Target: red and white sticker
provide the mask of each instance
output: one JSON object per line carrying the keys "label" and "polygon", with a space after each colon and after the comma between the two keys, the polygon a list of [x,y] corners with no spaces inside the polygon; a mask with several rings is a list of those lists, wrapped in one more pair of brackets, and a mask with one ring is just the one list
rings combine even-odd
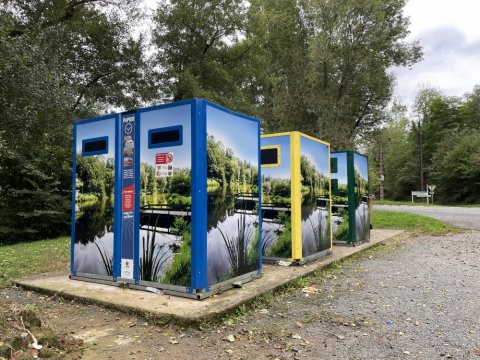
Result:
{"label": "red and white sticker", "polygon": [[123,212],[132,211],[134,210],[134,187],[135,186],[132,185],[125,187],[122,192],[122,210]]}
{"label": "red and white sticker", "polygon": [[168,153],[157,153],[156,155],[156,159],[155,164],[158,165],[172,164],[174,160],[174,154],[170,152]]}
{"label": "red and white sticker", "polygon": [[170,152],[168,153],[157,153],[155,157],[155,176],[158,177],[169,177],[173,175],[173,172],[174,154]]}

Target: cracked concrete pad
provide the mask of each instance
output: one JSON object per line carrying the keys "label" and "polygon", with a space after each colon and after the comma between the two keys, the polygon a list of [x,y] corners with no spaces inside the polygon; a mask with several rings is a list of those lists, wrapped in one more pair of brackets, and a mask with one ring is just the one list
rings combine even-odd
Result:
{"label": "cracked concrete pad", "polygon": [[28,289],[60,295],[102,305],[124,311],[146,314],[151,317],[161,319],[174,319],[187,323],[197,322],[220,316],[244,303],[248,303],[260,295],[284,286],[296,278],[308,275],[318,269],[380,243],[404,233],[404,230],[380,230],[374,229],[371,233],[371,241],[357,246],[334,246],[333,253],[325,257],[302,266],[285,266],[263,265],[263,277],[244,284],[239,288],[235,288],[202,300],[197,300],[165,295],[161,295],[149,292],[69,279],[67,273],[43,274],[15,280],[18,285]]}

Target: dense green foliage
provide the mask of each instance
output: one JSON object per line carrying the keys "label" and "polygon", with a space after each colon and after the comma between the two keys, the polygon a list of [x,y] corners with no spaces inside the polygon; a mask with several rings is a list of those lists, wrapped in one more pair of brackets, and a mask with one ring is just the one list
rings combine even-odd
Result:
{"label": "dense green foliage", "polygon": [[302,155],[300,161],[300,169],[302,180],[302,187],[311,193],[311,195],[325,196],[329,196],[329,179],[326,174],[322,174],[310,160],[306,155]]}
{"label": "dense green foliage", "polygon": [[388,73],[388,67],[410,65],[419,60],[421,54],[418,44],[403,41],[408,34],[408,19],[401,14],[406,0],[365,1],[347,0],[314,0],[298,1],[254,0],[247,2],[218,0],[213,1],[199,0],[163,0],[157,11],[154,34],[158,55],[157,62],[165,71],[161,77],[167,85],[165,93],[175,99],[205,96],[224,105],[263,118],[266,131],[299,130],[332,142],[334,146],[352,146],[355,137],[379,123],[383,116],[382,111],[392,95],[393,78]]}
{"label": "dense green foliage", "polygon": [[48,0],[44,1],[6,0],[0,3],[0,223],[0,243],[23,241],[55,236],[68,233],[70,219],[69,215],[71,186],[71,120],[103,112],[112,106],[135,107],[142,98],[148,97],[140,90],[144,89],[145,73],[140,69],[145,69],[141,41],[134,40],[130,33],[130,25],[137,17],[136,2],[113,0],[101,5],[98,1]]}
{"label": "dense green foliage", "polygon": [[[263,119],[265,131],[300,130],[331,142],[334,147],[352,146],[355,137],[376,126],[382,120],[381,111],[390,98],[393,84],[388,67],[414,64],[420,57],[419,45],[405,41],[408,31],[408,19],[401,14],[406,0],[363,1],[345,0],[317,0],[295,1],[253,0],[249,2],[238,0],[161,0],[156,10],[150,35],[153,42],[148,45],[135,26],[143,21],[139,2],[132,0],[46,0],[42,1],[3,0],[0,7],[0,243],[38,239],[67,233],[70,221],[71,177],[71,121],[120,109],[131,109],[142,104],[195,97],[205,97],[226,106]],[[231,182],[255,184],[257,175],[248,166],[237,162],[227,152],[211,169],[209,176],[220,185]],[[146,194],[171,192],[165,181],[153,181],[151,169],[145,169],[141,190]],[[100,197],[110,195],[111,181],[107,171],[107,178],[86,185]]]}
{"label": "dense green foliage", "polygon": [[207,179],[214,180],[221,186],[244,185],[248,185],[254,188],[258,187],[258,171],[255,165],[243,161],[234,154],[232,149],[228,148],[220,141],[216,140],[214,136],[210,135],[209,134],[207,142]]}
{"label": "dense green foliage", "polygon": [[291,220],[290,216],[282,212],[280,212],[276,220],[280,223],[284,225],[284,227],[276,240],[275,244],[272,247],[268,252],[268,254],[263,254],[267,256],[287,258],[288,259],[292,257],[292,243],[291,224]]}
{"label": "dense green foliage", "polygon": [[[422,139],[424,171],[424,186],[431,184],[436,185],[434,198],[443,203],[456,203],[469,204],[480,203],[480,86],[476,86],[471,93],[466,94],[463,98],[445,96],[440,92],[433,89],[424,89],[418,94],[415,106],[416,115],[413,121],[407,116],[405,108],[399,107],[395,108],[386,127],[377,134],[370,149],[371,167],[378,168],[378,147],[382,143],[384,152],[385,198],[393,200],[409,200],[411,190],[420,190],[420,135]],[[370,187],[374,191],[379,190],[377,182]]]}
{"label": "dense green foliage", "polygon": [[182,217],[177,217],[171,230],[173,234],[183,237],[178,253],[175,254],[171,263],[160,282],[162,283],[190,287],[191,275],[191,234],[190,223]]}
{"label": "dense green foliage", "polygon": [[105,196],[109,197],[113,195],[114,185],[114,163],[112,158],[104,161],[103,157],[82,157],[81,155],[77,155],[77,159],[76,163],[78,176],[77,185],[80,189],[80,193],[85,193],[94,194],[98,197],[104,198]]}

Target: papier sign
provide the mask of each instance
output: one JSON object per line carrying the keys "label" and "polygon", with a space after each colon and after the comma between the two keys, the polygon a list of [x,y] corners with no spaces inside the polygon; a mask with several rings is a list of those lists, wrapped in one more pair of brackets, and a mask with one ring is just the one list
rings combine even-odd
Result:
{"label": "papier sign", "polygon": [[134,177],[135,169],[134,157],[135,149],[135,118],[131,115],[127,115],[122,118],[122,189],[121,197],[122,205],[122,220],[121,243],[121,278],[128,279],[133,279],[134,260],[134,221],[135,199],[134,193],[135,181]]}
{"label": "papier sign", "polygon": [[173,171],[174,155],[172,152],[166,153],[167,152],[163,153],[157,153],[155,157],[155,176],[158,177],[169,177],[173,175]]}

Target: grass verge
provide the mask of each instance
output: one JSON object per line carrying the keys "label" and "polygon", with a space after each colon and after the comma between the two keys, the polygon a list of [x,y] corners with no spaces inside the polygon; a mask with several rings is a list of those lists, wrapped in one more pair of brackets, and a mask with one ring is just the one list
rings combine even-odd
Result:
{"label": "grass verge", "polygon": [[396,212],[391,211],[375,210],[374,213],[374,228],[381,229],[398,229],[407,230],[415,234],[436,235],[441,235],[453,232],[458,232],[459,229],[435,219],[426,216],[404,212]]}
{"label": "grass verge", "polygon": [[404,201],[384,200],[376,200],[374,201],[374,205],[394,205],[415,206],[443,206],[439,204],[431,204],[431,201],[428,205],[425,200],[421,199],[423,200],[415,200],[415,202],[408,201]]}
{"label": "grass verge", "polygon": [[408,206],[417,206],[440,207],[445,207],[443,206],[452,207],[459,207],[472,208],[476,208],[480,207],[480,204],[441,204],[436,202],[433,204],[430,202],[428,205],[425,200],[418,199],[413,203],[410,201],[405,201],[383,200],[375,200],[374,204],[377,205],[396,205],[401,206],[399,205]]}
{"label": "grass verge", "polygon": [[28,275],[63,270],[68,270],[70,259],[70,237],[61,237],[54,239],[0,246],[0,289],[9,286],[13,283],[13,279]]}

